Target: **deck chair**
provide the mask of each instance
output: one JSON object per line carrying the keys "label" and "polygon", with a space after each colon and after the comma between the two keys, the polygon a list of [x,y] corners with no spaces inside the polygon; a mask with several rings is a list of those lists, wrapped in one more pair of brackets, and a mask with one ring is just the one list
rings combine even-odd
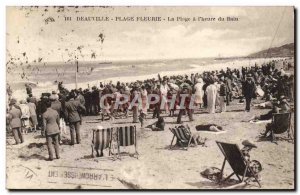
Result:
{"label": "deck chair", "polygon": [[[221,142],[216,141],[217,144],[224,156],[225,157],[223,163],[221,170],[220,178],[220,182],[223,182],[227,180],[234,175],[236,175],[240,182],[241,183],[245,181],[247,181],[251,178],[255,178],[254,179],[258,184],[260,188],[262,186],[261,185],[258,179],[258,176],[254,172],[249,165],[251,163],[250,162],[246,160],[239,148],[237,144],[233,144]],[[228,162],[231,167],[233,171],[229,176],[223,179],[222,180],[225,165],[226,161]],[[247,180],[244,179],[247,177]],[[242,180],[241,178],[240,176],[242,176]]]}
{"label": "deck chair", "polygon": [[[177,143],[180,142],[184,144],[187,144],[186,150],[188,150],[188,149],[191,144],[192,138],[192,134],[189,127],[188,126],[184,127],[185,126],[178,126],[180,127],[170,128],[170,130],[173,134],[173,137],[170,145],[170,149],[172,149],[173,148],[175,144],[173,145],[174,138],[176,137],[177,141]],[[184,146],[181,147],[184,148]]]}
{"label": "deck chair", "polygon": [[[137,145],[136,132],[136,127],[134,124],[133,126],[129,126],[117,127],[117,132],[118,156],[121,157],[120,148],[120,147],[124,147],[133,146],[135,147],[135,153],[132,155],[134,156],[138,159]],[[127,155],[130,155],[128,152]]]}
{"label": "deck chair", "polygon": [[91,148],[92,146],[92,155],[94,158],[94,150],[96,150],[97,157],[100,157],[99,150],[102,151],[105,149],[109,148],[109,157],[111,154],[111,148],[112,134],[113,128],[106,128],[104,129],[93,129],[93,134],[92,143]]}
{"label": "deck chair", "polygon": [[281,134],[287,132],[288,134],[288,138],[292,139],[294,142],[294,135],[290,135],[293,134],[295,134],[294,133],[291,127],[291,113],[274,113],[272,116],[271,131],[271,135],[272,141],[276,142],[276,139],[275,134]]}

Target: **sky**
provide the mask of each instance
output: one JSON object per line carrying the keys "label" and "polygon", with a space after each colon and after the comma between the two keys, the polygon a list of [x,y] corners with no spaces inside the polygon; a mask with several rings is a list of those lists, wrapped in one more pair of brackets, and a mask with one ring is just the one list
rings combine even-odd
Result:
{"label": "sky", "polygon": [[[29,62],[40,59],[44,62],[73,60],[74,56],[78,56],[79,60],[88,61],[130,60],[190,58],[244,56],[268,48],[294,42],[294,7],[288,7],[105,7],[66,7],[62,8],[56,7],[7,7],[6,12],[7,31],[6,36],[6,47],[8,56],[18,57]],[[115,21],[115,17],[160,17],[165,20],[159,22],[121,21]],[[187,21],[167,21],[167,17],[180,17],[191,18],[195,17],[212,18],[224,17],[226,21]],[[109,17],[110,21],[76,21],[76,17]],[[236,17],[238,21],[227,22],[225,17]],[[65,21],[65,17],[72,17],[72,21]],[[100,33],[104,36],[99,37]]]}

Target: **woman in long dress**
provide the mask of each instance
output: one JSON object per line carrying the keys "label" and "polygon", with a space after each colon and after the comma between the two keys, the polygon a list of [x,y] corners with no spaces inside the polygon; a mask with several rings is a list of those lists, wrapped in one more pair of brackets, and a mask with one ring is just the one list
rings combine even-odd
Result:
{"label": "woman in long dress", "polygon": [[200,106],[201,109],[203,102],[203,94],[204,96],[203,86],[204,84],[202,78],[198,78],[196,81],[196,83],[194,87],[195,93],[195,104]]}
{"label": "woman in long dress", "polygon": [[145,117],[147,115],[148,105],[148,99],[147,95],[148,95],[147,91],[143,85],[141,88],[141,98],[142,102],[141,107],[141,114],[142,112]]}
{"label": "woman in long dress", "polygon": [[208,103],[207,108],[209,113],[215,113],[216,96],[217,92],[217,86],[213,83],[215,82],[211,82],[209,86],[206,88],[207,100],[207,105]]}

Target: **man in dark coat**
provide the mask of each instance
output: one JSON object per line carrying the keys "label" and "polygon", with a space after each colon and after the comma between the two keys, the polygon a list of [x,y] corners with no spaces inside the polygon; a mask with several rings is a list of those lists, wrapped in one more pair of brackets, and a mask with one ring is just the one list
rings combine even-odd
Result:
{"label": "man in dark coat", "polygon": [[54,144],[55,155],[56,153],[56,158],[59,159],[60,158],[59,153],[59,135],[60,131],[59,126],[59,113],[55,110],[51,108],[51,104],[50,100],[46,102],[47,109],[46,112],[43,113],[43,125],[46,136],[47,145],[48,149],[49,156],[48,160],[51,161],[53,160],[53,146]]}
{"label": "man in dark coat", "polygon": [[85,100],[86,113],[84,113],[88,116],[92,114],[92,96],[90,91],[89,90],[88,88],[87,91],[86,89],[83,95]]}
{"label": "man in dark coat", "polygon": [[243,83],[242,88],[243,94],[246,100],[246,109],[245,109],[248,113],[250,110],[250,108],[251,100],[255,92],[255,84],[252,78],[252,75],[250,74],[248,74],[245,81]]}
{"label": "man in dark coat", "polygon": [[94,115],[98,115],[100,110],[100,94],[98,89],[94,86],[93,88],[92,86],[92,90],[93,90],[91,95],[92,97],[92,105],[93,113]]}
{"label": "man in dark coat", "polygon": [[76,96],[74,92],[71,92],[69,96],[70,98],[70,100],[69,101],[65,103],[65,115],[69,123],[71,138],[71,144],[69,145],[74,145],[75,141],[75,131],[76,133],[76,140],[77,144],[80,144],[81,139],[80,138],[80,130],[81,118],[79,113],[81,113],[86,110],[85,109],[85,108],[79,101],[75,100],[75,96]]}
{"label": "man in dark coat", "polygon": [[16,100],[14,99],[12,99],[9,104],[10,108],[8,116],[8,119],[10,127],[12,130],[12,131],[16,144],[19,144],[24,142],[24,138],[21,132],[21,118],[22,114],[20,109],[14,104],[16,104]]}
{"label": "man in dark coat", "polygon": [[232,82],[231,78],[227,75],[225,77],[225,84],[227,93],[226,94],[226,103],[228,107],[230,101],[232,101]]}

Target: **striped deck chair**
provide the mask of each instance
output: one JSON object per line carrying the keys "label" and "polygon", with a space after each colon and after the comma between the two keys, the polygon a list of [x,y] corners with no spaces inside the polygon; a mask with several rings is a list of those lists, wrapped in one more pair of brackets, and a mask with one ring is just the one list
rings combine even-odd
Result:
{"label": "striped deck chair", "polygon": [[[173,136],[170,147],[171,150],[174,146],[172,145],[175,137],[176,137],[177,141],[177,143],[187,144],[187,148],[186,149],[187,151],[191,143],[193,137],[189,127],[188,126],[184,127],[185,126],[178,126],[180,127],[170,128],[170,129],[173,134]],[[183,148],[185,147],[183,146],[182,146]]]}
{"label": "striped deck chair", "polygon": [[[120,158],[120,147],[134,146],[135,147],[135,151],[134,156],[135,154],[137,159],[138,157],[137,146],[136,131],[136,127],[134,124],[133,126],[129,126],[117,127],[117,135],[118,151],[118,155]],[[128,154],[129,156],[129,153]]]}
{"label": "striped deck chair", "polygon": [[[220,182],[223,182],[227,180],[234,175],[236,175],[240,182],[241,183],[245,181],[246,183],[250,178],[254,178],[254,179],[258,184],[260,188],[262,186],[261,185],[258,179],[258,176],[251,167],[250,162],[246,160],[244,156],[239,148],[237,144],[235,144],[220,142],[216,141],[217,144],[219,148],[225,157],[223,163],[221,170],[220,178]],[[231,167],[233,171],[229,176],[223,179],[222,180],[225,165],[226,161],[228,162]],[[246,178],[247,176],[247,180],[243,180]],[[242,176],[242,180],[241,178],[240,176]]]}
{"label": "striped deck chair", "polygon": [[112,134],[113,128],[106,128],[102,129],[96,128],[98,129],[93,129],[92,147],[92,155],[94,158],[94,150],[96,150],[97,157],[101,156],[99,152],[100,150],[102,155],[103,154],[103,150],[109,148],[109,157],[111,153],[111,146]]}

